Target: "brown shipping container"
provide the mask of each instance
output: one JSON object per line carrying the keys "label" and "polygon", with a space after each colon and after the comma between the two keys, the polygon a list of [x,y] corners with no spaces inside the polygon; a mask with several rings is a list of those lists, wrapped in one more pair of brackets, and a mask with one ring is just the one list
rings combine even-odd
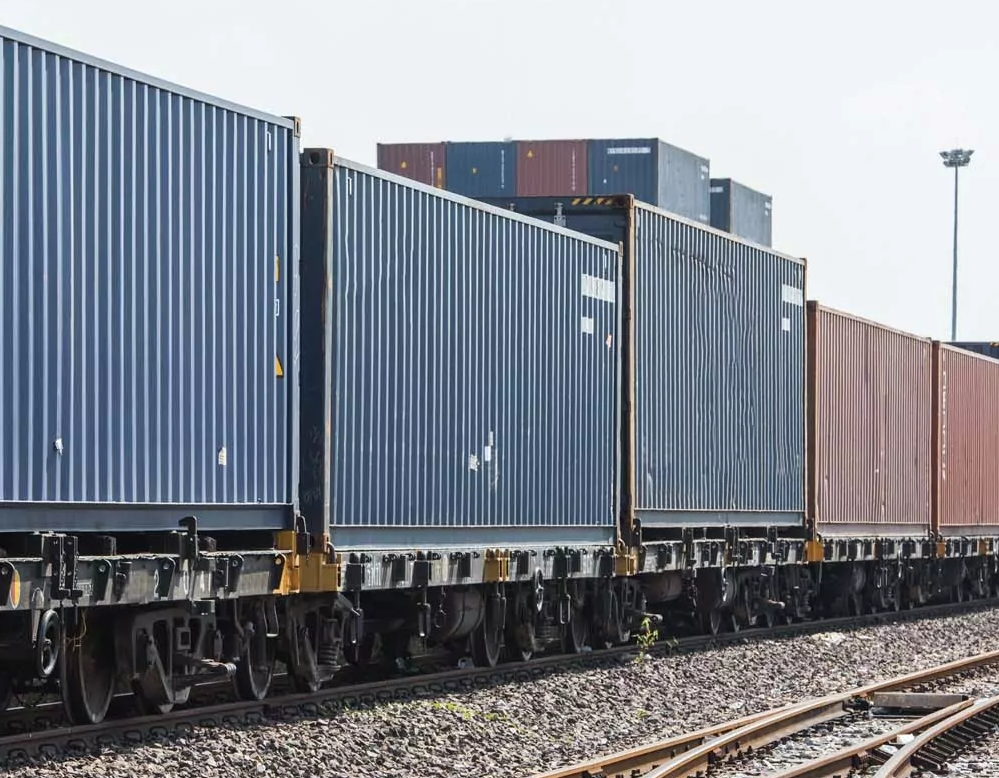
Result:
{"label": "brown shipping container", "polygon": [[809,512],[820,535],[889,536],[918,536],[928,534],[931,528],[933,385],[932,341],[901,332],[808,301],[809,426]]}
{"label": "brown shipping container", "polygon": [[588,155],[588,143],[583,140],[545,140],[541,141],[517,141],[517,196],[566,196],[586,194],[588,183],[587,163]]}
{"label": "brown shipping container", "polygon": [[999,526],[999,361],[937,342],[934,347],[936,388],[935,450],[936,454],[935,526],[941,535],[994,533]]}
{"label": "brown shipping container", "polygon": [[416,181],[443,189],[446,185],[445,143],[401,143],[399,144],[377,144],[377,167],[382,170],[406,177]]}

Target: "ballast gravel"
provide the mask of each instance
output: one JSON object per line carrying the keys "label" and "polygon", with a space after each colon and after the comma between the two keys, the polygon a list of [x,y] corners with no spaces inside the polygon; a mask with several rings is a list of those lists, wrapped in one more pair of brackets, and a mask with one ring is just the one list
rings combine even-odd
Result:
{"label": "ballast gravel", "polygon": [[30,764],[7,766],[11,778],[53,778],[57,776],[239,776],[272,775],[330,778],[365,776],[440,778],[526,776],[782,705],[800,698],[836,692],[996,648],[999,643],[999,609],[969,614],[762,641],[754,640],[688,654],[624,659],[616,665],[568,672],[535,680],[343,711],[325,711],[318,716],[228,728],[204,728],[131,747],[115,747],[87,757],[33,760]]}

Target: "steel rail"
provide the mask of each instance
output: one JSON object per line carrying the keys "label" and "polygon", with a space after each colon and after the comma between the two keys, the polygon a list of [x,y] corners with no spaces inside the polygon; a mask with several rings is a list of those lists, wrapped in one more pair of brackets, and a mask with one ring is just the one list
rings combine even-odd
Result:
{"label": "steel rail", "polygon": [[955,755],[978,738],[995,730],[999,722],[999,696],[972,701],[970,705],[955,711],[944,720],[928,728],[907,744],[903,746],[879,769],[873,778],[906,778],[916,770],[940,771],[945,767],[947,759]]}
{"label": "steel rail", "polygon": [[964,658],[883,681],[872,683],[844,692],[796,703],[676,737],[592,760],[566,768],[540,774],[535,778],[585,778],[596,775],[611,777],[641,775],[645,778],[684,778],[705,774],[709,766],[721,760],[769,745],[783,738],[820,724],[850,714],[848,703],[871,697],[875,693],[899,690],[940,679],[999,662],[999,650]]}

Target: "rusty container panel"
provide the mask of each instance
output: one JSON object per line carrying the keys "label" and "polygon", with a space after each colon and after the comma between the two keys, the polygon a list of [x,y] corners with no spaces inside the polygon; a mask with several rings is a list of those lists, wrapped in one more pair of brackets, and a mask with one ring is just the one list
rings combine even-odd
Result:
{"label": "rusty container panel", "polygon": [[820,535],[924,535],[929,531],[931,518],[932,452],[932,341],[902,332],[809,302],[809,439],[813,451],[809,467],[809,510]]}
{"label": "rusty container panel", "polygon": [[383,144],[377,144],[377,167],[382,170],[406,177],[415,181],[442,189],[446,187],[446,149],[444,143],[409,143]]}
{"label": "rusty container panel", "polygon": [[565,196],[585,194],[588,184],[588,143],[584,140],[546,140],[542,141],[517,141],[517,196]]}
{"label": "rusty container panel", "polygon": [[999,360],[944,344],[935,344],[936,408],[935,439],[936,468],[935,525],[943,535],[994,533],[999,526],[999,425]]}

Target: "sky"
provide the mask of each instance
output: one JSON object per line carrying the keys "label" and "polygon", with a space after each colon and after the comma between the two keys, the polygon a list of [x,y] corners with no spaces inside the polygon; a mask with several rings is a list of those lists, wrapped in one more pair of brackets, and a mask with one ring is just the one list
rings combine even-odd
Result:
{"label": "sky", "polygon": [[658,137],[710,158],[712,177],[731,177],[773,196],[774,247],[808,260],[808,298],[920,335],[948,340],[950,323],[954,180],[938,155],[943,148],[974,148],[972,164],[960,173],[959,340],[999,340],[999,275],[989,213],[999,186],[999,144],[999,105],[993,83],[999,68],[999,49],[992,40],[999,12],[984,2],[931,3],[924,0],[820,3],[716,0],[709,3],[631,0],[370,0],[346,3],[293,0],[171,0],[170,4],[113,0],[0,0],[0,23],[210,94],[274,113],[302,117],[302,145],[332,147],[339,155],[374,165],[376,142],[579,137]]}

